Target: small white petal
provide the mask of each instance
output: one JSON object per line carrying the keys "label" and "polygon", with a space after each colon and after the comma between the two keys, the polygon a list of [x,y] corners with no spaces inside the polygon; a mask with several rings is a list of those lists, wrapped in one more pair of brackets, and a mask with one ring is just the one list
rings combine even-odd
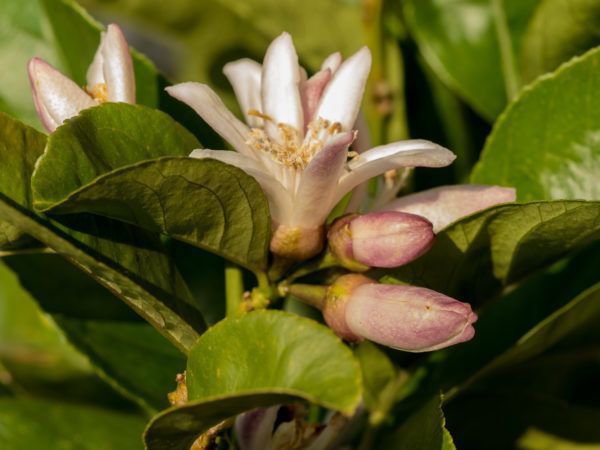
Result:
{"label": "small white petal", "polygon": [[223,72],[231,84],[233,88],[247,123],[251,127],[258,127],[262,126],[263,120],[257,116],[248,114],[249,110],[261,111],[261,86],[262,66],[257,62],[247,58],[227,63],[223,68]]}
{"label": "small white petal", "polygon": [[435,188],[398,198],[379,209],[383,211],[396,211],[412,213],[427,218],[433,225],[434,232],[438,232],[451,223],[463,217],[499,204],[516,201],[516,189],[497,186],[473,185],[454,185]]}
{"label": "small white petal", "polygon": [[332,122],[339,122],[342,126],[342,130],[350,130],[354,126],[360,107],[366,83],[371,65],[371,53],[367,47],[364,47],[344,62],[335,73],[324,92],[314,117],[320,117],[328,120]]}
{"label": "small white petal", "polygon": [[363,153],[357,158],[348,163],[349,172],[341,178],[337,188],[336,197],[337,201],[350,190],[359,184],[385,172],[388,170],[403,167],[444,167],[452,163],[456,157],[451,151],[429,141],[423,140],[406,140],[374,148]]}
{"label": "small white petal", "polygon": [[192,82],[188,82],[170,86],[165,89],[172,96],[193,108],[200,117],[239,152],[245,155],[253,157],[253,152],[246,143],[250,131],[247,126],[233,115],[214,91],[206,85]]}
{"label": "small white petal", "polygon": [[75,116],[82,110],[99,104],[74,82],[44,61],[38,58],[34,58],[29,61],[28,70],[34,102],[39,116],[46,129],[51,132],[68,118]]}
{"label": "small white petal", "polygon": [[274,40],[269,47],[265,56],[262,68],[262,97],[263,113],[271,117],[274,122],[266,122],[266,130],[273,139],[279,140],[278,123],[287,124],[299,131],[303,131],[303,115],[299,90],[300,74],[297,55],[291,37],[288,33],[283,33]]}
{"label": "small white petal", "polygon": [[354,138],[354,133],[350,131],[335,135],[322,150],[314,156],[304,171],[294,200],[294,210],[291,223],[284,223],[288,225],[309,228],[317,228],[323,224],[335,203],[331,200],[335,192],[335,187],[342,171],[347,157],[347,150]]}
{"label": "small white petal", "polygon": [[321,70],[330,69],[332,73],[332,74],[336,72],[342,62],[342,56],[340,52],[335,52],[328,56],[323,62],[321,66]]}
{"label": "small white petal", "polygon": [[292,203],[289,191],[279,182],[255,160],[241,154],[232,151],[222,150],[196,149],[190,155],[190,157],[201,159],[206,158],[215,159],[242,169],[246,173],[256,179],[265,193],[269,202],[272,219],[278,223],[284,220],[288,220],[291,214]]}
{"label": "small white petal", "polygon": [[304,124],[306,128],[313,118],[314,113],[319,103],[322,93],[331,79],[331,72],[328,68],[318,72],[309,79],[301,83],[300,88],[301,97],[304,116]]}
{"label": "small white petal", "polygon": [[99,50],[103,56],[103,69],[104,77],[107,87],[107,100],[110,102],[122,102],[134,104],[136,100],[136,89],[135,78],[132,60],[127,42],[120,28],[114,24],[110,24],[105,35],[103,35],[101,44]]}

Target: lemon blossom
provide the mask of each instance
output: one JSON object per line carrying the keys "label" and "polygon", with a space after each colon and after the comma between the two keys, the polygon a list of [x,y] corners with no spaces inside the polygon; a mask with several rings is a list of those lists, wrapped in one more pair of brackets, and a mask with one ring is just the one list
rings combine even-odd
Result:
{"label": "lemon blossom", "polygon": [[29,63],[28,70],[35,106],[40,119],[47,130],[52,132],[67,119],[76,115],[82,110],[106,102],[118,102],[135,103],[135,80],[132,62],[127,43],[121,29],[116,25],[112,24],[107,27],[106,33],[102,33],[101,41],[93,60],[87,71],[87,86],[83,89],[70,79],[43,60],[38,58],[32,58]]}
{"label": "lemon blossom", "polygon": [[335,204],[348,192],[361,183],[390,169],[402,167],[442,167],[450,164],[456,157],[452,152],[429,141],[413,140],[397,142],[370,149],[359,155],[348,151],[356,136],[355,125],[371,64],[371,52],[365,47],[343,62],[340,53],[334,53],[325,60],[320,70],[309,79],[299,62],[290,34],[283,33],[272,42],[267,51],[262,65],[249,59],[234,61],[224,66],[224,72],[231,83],[244,114],[246,124],[235,117],[207,85],[189,82],[167,88],[169,94],[189,105],[237,151],[195,150],[190,156],[198,158],[213,158],[241,168],[257,180],[268,197],[274,226],[271,249],[276,255],[293,259],[306,259],[321,251],[324,239],[324,222]]}

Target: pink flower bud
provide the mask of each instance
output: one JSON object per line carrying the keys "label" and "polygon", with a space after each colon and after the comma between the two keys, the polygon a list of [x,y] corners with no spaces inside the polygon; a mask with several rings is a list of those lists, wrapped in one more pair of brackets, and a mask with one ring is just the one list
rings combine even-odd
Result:
{"label": "pink flower bud", "polygon": [[470,340],[474,335],[475,331],[472,325],[477,319],[469,304],[463,303],[437,292],[424,288],[411,286],[378,284],[364,276],[352,274],[340,277],[329,289],[323,312],[327,324],[341,337],[353,341],[367,339],[392,348],[409,352],[419,352],[432,351]]}
{"label": "pink flower bud", "polygon": [[363,271],[371,267],[391,268],[403,265],[419,257],[431,248],[435,238],[431,223],[425,218],[407,213],[390,211],[360,215],[352,215],[343,217],[334,223],[328,234],[329,245],[332,252],[344,266],[351,270],[358,271]]}

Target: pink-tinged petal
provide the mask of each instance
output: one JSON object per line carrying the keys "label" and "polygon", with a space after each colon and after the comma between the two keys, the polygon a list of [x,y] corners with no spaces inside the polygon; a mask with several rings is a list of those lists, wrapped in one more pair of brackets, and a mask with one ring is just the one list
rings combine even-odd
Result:
{"label": "pink-tinged petal", "polygon": [[249,128],[232,114],[219,97],[211,88],[204,84],[191,82],[187,82],[165,88],[170,95],[188,105],[195,110],[197,114],[223,138],[228,142],[239,152],[248,156],[253,157],[253,152],[246,142],[250,132]]}
{"label": "pink-tinged petal", "polygon": [[328,68],[324,70],[320,71],[314,75],[309,79],[301,84],[300,89],[304,119],[305,129],[312,119],[320,100],[322,93],[329,82],[331,78],[331,72]]}
{"label": "pink-tinged petal", "polygon": [[434,143],[424,140],[406,140],[374,148],[363,153],[347,164],[349,171],[342,177],[337,188],[336,196],[337,202],[349,191],[357,185],[389,170],[404,167],[444,167],[452,163],[456,157],[452,152]]}
{"label": "pink-tinged petal", "polygon": [[268,408],[260,408],[252,410],[238,416],[235,421],[235,431],[238,444],[241,450],[262,450],[270,448],[277,415],[280,407],[276,406]]}
{"label": "pink-tinged petal", "polygon": [[314,117],[319,117],[334,122],[339,122],[344,130],[350,130],[354,126],[360,107],[371,65],[371,53],[367,47],[364,47],[340,65],[339,69],[335,73],[324,92]]}
{"label": "pink-tinged petal", "polygon": [[265,193],[269,202],[272,219],[277,222],[288,221],[291,215],[292,202],[288,191],[259,163],[253,159],[233,151],[221,150],[197,149],[190,154],[190,157],[198,159],[208,158],[218,160],[227,164],[232,165],[241,169],[249,175],[256,179]]}
{"label": "pink-tinged petal", "polygon": [[277,124],[287,124],[302,133],[303,127],[303,114],[299,91],[300,75],[297,55],[291,37],[288,33],[283,33],[273,41],[266,52],[262,68],[262,82],[261,89],[263,112],[274,120],[266,122],[266,130],[273,139],[280,140]]}
{"label": "pink-tinged petal", "polygon": [[103,73],[107,88],[107,100],[110,102],[123,102],[133,104],[136,102],[136,87],[135,78],[132,60],[127,42],[121,28],[114,24],[110,24],[107,29],[107,33],[103,34],[99,50],[103,58]]}
{"label": "pink-tinged petal", "polygon": [[308,228],[314,228],[322,225],[333,206],[331,199],[334,193],[336,185],[347,157],[347,150],[354,138],[354,131],[340,133],[334,136],[320,152],[316,154],[302,173],[302,177],[294,201],[294,210],[291,223],[287,224]]}
{"label": "pink-tinged petal", "polygon": [[340,52],[335,52],[328,56],[323,62],[321,66],[321,70],[329,69],[334,74],[340,66],[342,62],[342,56]]}
{"label": "pink-tinged petal", "polygon": [[431,224],[428,220],[413,214],[394,212],[382,212],[380,213],[371,213],[359,216],[350,222],[349,227],[351,235],[353,255],[354,259],[361,263],[371,267],[390,268],[397,267],[408,263],[419,257],[429,250],[433,244],[435,239]]}
{"label": "pink-tinged petal", "polygon": [[260,112],[262,106],[261,101],[261,86],[262,66],[257,62],[247,58],[227,63],[223,68],[223,72],[231,84],[233,88],[247,123],[251,127],[259,127],[263,125],[263,120],[255,115],[249,114],[250,110]]}
{"label": "pink-tinged petal", "polygon": [[463,217],[499,204],[512,202],[516,200],[516,189],[497,186],[473,185],[455,185],[435,188],[402,197],[394,200],[380,209],[386,211],[401,211],[419,215],[425,217],[432,222],[435,233],[451,223]]}
{"label": "pink-tinged petal", "polygon": [[75,83],[46,62],[38,58],[34,58],[29,61],[28,72],[35,106],[42,123],[49,132],[53,131],[67,119],[76,115],[82,110],[98,104]]}
{"label": "pink-tinged petal", "polygon": [[478,318],[469,305],[428,289],[410,286],[375,284],[366,284],[360,286],[353,291],[346,305],[346,324],[354,334],[389,347],[410,352],[420,352],[436,350],[466,341],[472,338],[475,332],[472,325]]}

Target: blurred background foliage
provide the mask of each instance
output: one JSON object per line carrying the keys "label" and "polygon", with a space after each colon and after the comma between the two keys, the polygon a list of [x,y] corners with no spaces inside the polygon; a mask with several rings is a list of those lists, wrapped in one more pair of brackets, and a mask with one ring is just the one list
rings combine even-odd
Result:
{"label": "blurred background foliage", "polygon": [[[269,42],[282,31],[291,32],[303,65],[313,73],[326,55],[339,50],[346,57],[365,44],[373,50],[374,64],[363,109],[375,144],[411,137],[430,139],[450,148],[460,157],[450,169],[417,171],[410,190],[467,181],[496,119],[522,88],[572,58],[600,44],[600,0],[268,0],[81,0],[80,4],[102,23],[117,22],[123,27],[131,45],[148,56],[171,81],[201,81],[214,87],[234,111],[238,107],[221,69],[226,62],[243,56],[260,60]],[[397,425],[425,395],[450,388],[444,408],[448,426],[458,449],[489,450],[600,449],[600,344],[599,247],[594,244],[490,298],[482,310],[477,340],[433,355],[399,394],[403,399],[382,424],[385,439],[400,446]],[[41,442],[30,437],[54,432],[57,442],[65,438],[63,449],[137,448],[145,416],[167,405],[164,393],[174,388],[173,376],[185,366],[182,357],[108,293],[54,255],[13,255],[4,251],[0,266],[0,441],[13,433],[27,450]],[[35,54],[64,69],[70,64],[56,45],[60,32],[47,16],[61,0],[2,0],[0,7],[0,109],[38,128],[25,70],[27,60]],[[203,313],[211,324],[224,316],[222,297],[224,264],[221,259],[176,242],[167,244],[196,298],[204,298]],[[85,438],[66,439],[73,429],[60,429],[62,420],[77,420]],[[39,418],[39,429],[21,428],[23,417],[36,417],[43,410],[57,422]],[[407,367],[421,360],[395,352],[386,352],[398,366]],[[75,45],[96,47],[81,33],[65,37]],[[377,379],[379,389],[398,376],[398,369],[384,365],[390,380]],[[579,298],[587,299],[585,310],[576,312]],[[123,429],[119,438],[114,436],[117,422]],[[117,347],[120,352],[116,361],[110,353]]]}

